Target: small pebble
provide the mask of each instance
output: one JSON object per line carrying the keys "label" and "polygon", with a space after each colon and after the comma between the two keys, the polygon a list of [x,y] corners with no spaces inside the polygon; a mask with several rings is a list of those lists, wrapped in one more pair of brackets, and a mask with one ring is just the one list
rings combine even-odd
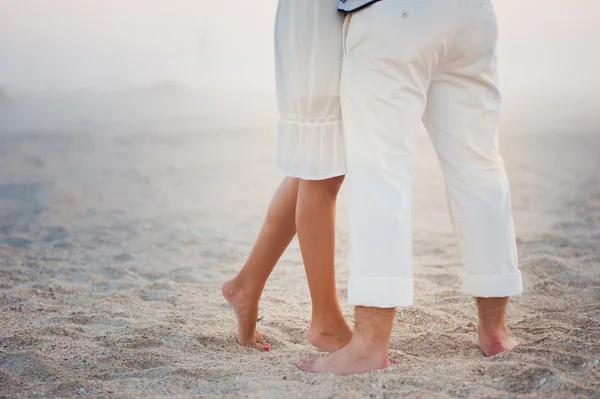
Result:
{"label": "small pebble", "polygon": [[287,378],[284,374],[283,379],[283,380],[287,380]]}
{"label": "small pebble", "polygon": [[82,387],[80,387],[77,392],[78,395],[84,394],[86,391],[86,389]]}
{"label": "small pebble", "polygon": [[543,385],[547,380],[548,379],[544,377],[544,378],[541,379],[539,383],[539,385]]}
{"label": "small pebble", "polygon": [[113,392],[113,390],[111,389],[107,389],[106,392],[110,394],[114,393]]}
{"label": "small pebble", "polygon": [[594,366],[595,366],[599,365],[600,361],[596,359],[593,361]]}

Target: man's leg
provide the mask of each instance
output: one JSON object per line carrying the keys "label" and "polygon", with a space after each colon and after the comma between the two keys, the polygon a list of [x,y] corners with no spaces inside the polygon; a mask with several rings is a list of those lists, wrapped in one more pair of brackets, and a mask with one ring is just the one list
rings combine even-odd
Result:
{"label": "man's leg", "polygon": [[348,345],[325,358],[319,359],[307,359],[298,366],[304,371],[316,373],[326,373],[340,375],[347,375],[360,374],[387,368],[389,364],[388,349],[395,312],[394,308],[388,309],[357,306],[355,310],[356,323],[352,339]]}
{"label": "man's leg", "polygon": [[335,231],[336,199],[344,177],[340,176],[331,179],[311,181],[307,180],[301,180],[299,185],[296,214],[296,226],[310,291],[312,303],[312,316],[311,325],[308,335],[308,339],[311,344],[327,351],[333,351],[341,348],[349,342],[352,334],[343,315],[338,298],[335,279]]}
{"label": "man's leg", "polygon": [[[435,24],[435,20],[412,20],[402,17],[407,13],[404,9],[383,1],[352,15],[347,31],[347,55],[344,61],[342,81],[342,105],[346,144],[348,207],[350,234],[349,278],[348,299],[350,304],[356,306],[356,326],[351,342],[344,348],[327,357],[304,362],[300,367],[311,372],[342,374],[357,374],[387,367],[389,363],[387,352],[395,313],[394,308],[412,305],[413,295],[411,235],[411,188],[416,137],[424,110],[430,72],[423,50],[430,42],[424,22]],[[411,8],[420,7],[417,2],[406,5]]]}
{"label": "man's leg", "polygon": [[522,290],[521,276],[518,267],[515,235],[512,217],[509,184],[499,150],[497,132],[501,100],[498,88],[495,51],[497,32],[495,16],[491,7],[483,7],[477,2],[465,2],[463,7],[474,7],[464,10],[465,21],[461,23],[438,72],[434,75],[428,95],[428,104],[424,121],[437,152],[445,179],[449,208],[464,260],[463,293],[477,297],[479,312],[479,333],[480,347],[487,357],[516,347],[517,343],[509,337],[505,322],[507,297],[520,294]]}
{"label": "man's leg", "polygon": [[485,356],[493,356],[500,353],[514,349],[519,343],[511,338],[506,323],[506,311],[508,300],[507,296],[502,298],[477,298],[478,312],[479,319],[478,326],[478,336],[481,349]]}

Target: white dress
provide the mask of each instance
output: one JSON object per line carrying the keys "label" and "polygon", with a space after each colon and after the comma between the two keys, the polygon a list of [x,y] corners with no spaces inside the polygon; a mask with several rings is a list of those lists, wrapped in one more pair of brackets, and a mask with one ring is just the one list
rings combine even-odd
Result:
{"label": "white dress", "polygon": [[288,176],[296,177],[308,180],[320,180],[346,174],[345,144],[343,135],[339,92],[343,53],[342,44],[344,16],[337,11],[338,0],[279,0],[275,26],[275,67],[278,105],[280,116],[277,151],[277,166]]}

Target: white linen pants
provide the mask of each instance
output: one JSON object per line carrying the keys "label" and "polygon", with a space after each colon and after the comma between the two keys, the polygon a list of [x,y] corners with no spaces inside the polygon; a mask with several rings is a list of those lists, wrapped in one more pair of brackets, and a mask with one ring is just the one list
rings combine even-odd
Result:
{"label": "white linen pants", "polygon": [[348,202],[351,250],[350,255],[349,304],[385,308],[409,306],[413,303],[411,232],[411,187],[417,130],[423,121],[435,147],[446,183],[447,201],[463,257],[464,269],[462,288],[464,294],[480,297],[506,297],[520,294],[522,289],[511,210],[509,185],[498,146],[497,131],[501,100],[498,88],[496,61],[497,25],[494,9],[489,0],[383,0],[346,17],[341,96],[346,145]]}
{"label": "white linen pants", "polygon": [[278,106],[280,114],[276,164],[286,175],[309,180],[321,180],[346,174],[345,148],[340,105],[340,82],[343,56],[342,39],[343,15],[337,12],[338,0],[279,0],[275,26],[275,66]]}

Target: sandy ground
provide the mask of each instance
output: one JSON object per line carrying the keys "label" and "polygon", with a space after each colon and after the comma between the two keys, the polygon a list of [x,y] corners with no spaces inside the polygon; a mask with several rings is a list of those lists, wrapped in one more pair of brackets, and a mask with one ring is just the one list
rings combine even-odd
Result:
{"label": "sandy ground", "polygon": [[[600,140],[600,134],[546,134],[504,138],[503,147],[514,196],[514,211],[526,294],[511,301],[509,323],[521,345],[516,351],[486,360],[476,345],[474,300],[460,295],[461,261],[447,214],[442,181],[430,144],[424,136],[419,154],[414,194],[415,306],[397,313],[390,354],[400,363],[384,371],[351,378],[302,374],[294,365],[305,355],[322,355],[305,341],[310,315],[310,301],[297,242],[293,243],[271,277],[262,301],[259,327],[273,347],[271,353],[260,353],[236,345],[234,317],[218,292],[221,283],[235,274],[246,258],[280,174],[273,168],[274,130],[200,129],[170,124],[115,132],[94,128],[75,133],[47,130],[0,135],[0,397],[138,397],[315,398],[572,397],[600,397]],[[349,319],[353,311],[345,304],[348,242],[344,192],[340,198],[337,266],[340,294]]]}

